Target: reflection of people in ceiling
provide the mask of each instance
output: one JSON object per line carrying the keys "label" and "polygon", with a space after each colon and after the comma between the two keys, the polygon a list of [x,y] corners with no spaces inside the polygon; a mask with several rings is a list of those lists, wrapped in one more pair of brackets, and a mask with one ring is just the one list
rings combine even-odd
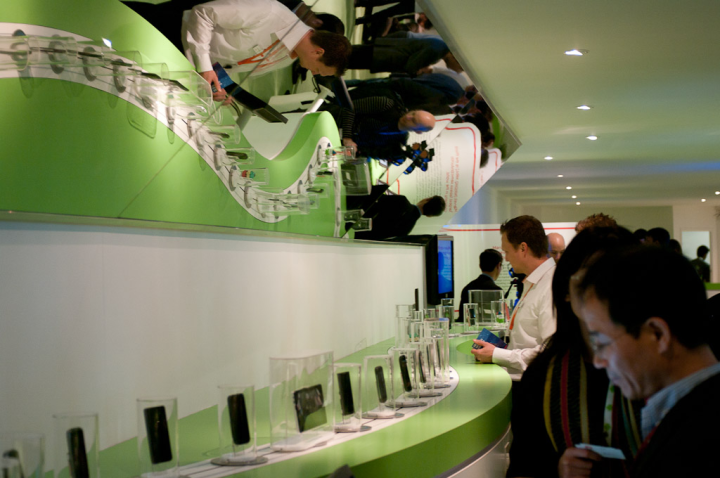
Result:
{"label": "reflection of people in ceiling", "polygon": [[[146,18],[164,33],[179,29],[185,54],[201,75],[218,90],[223,90],[211,65],[218,62],[230,73],[255,71],[261,73],[289,66],[296,57],[302,66],[316,73],[328,76],[340,75],[344,72],[351,50],[350,42],[343,36],[333,33],[316,31],[298,20],[295,14],[275,0],[216,0],[188,7],[198,2],[190,0],[175,0],[156,6],[156,11]],[[169,24],[183,10],[181,24]],[[176,36],[170,32],[169,37]],[[216,99],[223,95],[217,94]],[[128,2],[128,6],[135,7]]]}

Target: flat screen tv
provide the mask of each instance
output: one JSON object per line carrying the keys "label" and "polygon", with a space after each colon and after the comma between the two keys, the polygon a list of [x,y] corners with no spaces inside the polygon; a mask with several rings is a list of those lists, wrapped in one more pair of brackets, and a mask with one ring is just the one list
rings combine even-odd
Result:
{"label": "flat screen tv", "polygon": [[436,235],[425,245],[426,271],[426,299],[428,305],[436,305],[440,304],[440,299],[447,298],[454,298],[454,260],[453,237],[446,235]]}

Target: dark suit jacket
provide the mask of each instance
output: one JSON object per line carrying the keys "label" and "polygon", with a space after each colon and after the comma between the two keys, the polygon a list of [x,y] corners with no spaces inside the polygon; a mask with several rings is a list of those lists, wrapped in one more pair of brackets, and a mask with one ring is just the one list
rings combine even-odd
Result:
{"label": "dark suit jacket", "polygon": [[405,196],[397,195],[382,195],[378,200],[366,213],[363,217],[371,217],[373,222],[371,231],[365,232],[359,232],[355,234],[355,238],[370,240],[382,240],[396,237],[409,235],[421,214],[417,206],[408,201]]}
{"label": "dark suit jacket", "polygon": [[720,427],[720,375],[715,375],[696,387],[670,410],[653,433],[648,445],[637,456],[632,476],[636,478],[717,476],[718,470],[717,454],[720,447],[720,436],[717,431]]}
{"label": "dark suit jacket", "polygon": [[469,283],[461,292],[461,299],[459,309],[459,318],[456,322],[464,322],[464,304],[469,303],[469,290],[502,290],[502,288],[496,285],[494,281],[488,275],[481,274],[479,277]]}

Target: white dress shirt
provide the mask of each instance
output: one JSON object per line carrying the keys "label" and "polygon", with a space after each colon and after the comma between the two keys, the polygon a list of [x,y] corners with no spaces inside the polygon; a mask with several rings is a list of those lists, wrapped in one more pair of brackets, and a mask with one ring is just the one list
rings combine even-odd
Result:
{"label": "white dress shirt", "polygon": [[537,267],[524,281],[523,293],[513,313],[514,321],[511,317],[510,341],[507,349],[494,348],[492,362],[505,367],[514,381],[520,380],[522,374],[529,364],[542,349],[546,340],[556,332],[556,318],[553,303],[551,286],[556,265],[554,260],[550,258]]}
{"label": "white dress shirt", "polygon": [[290,54],[300,41],[311,29],[298,19],[294,13],[275,0],[216,0],[198,5],[192,9],[184,12],[182,30],[183,43],[187,57],[199,72],[212,71],[212,63],[219,62],[231,74],[237,72],[250,71],[264,58],[263,64],[256,70],[256,75],[290,65],[292,61]]}

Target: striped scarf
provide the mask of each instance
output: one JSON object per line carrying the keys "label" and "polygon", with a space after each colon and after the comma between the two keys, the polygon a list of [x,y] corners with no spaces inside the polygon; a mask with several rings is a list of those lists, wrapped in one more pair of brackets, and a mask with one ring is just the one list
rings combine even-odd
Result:
{"label": "striped scarf", "polygon": [[[587,443],[604,446],[609,446],[623,450],[627,459],[625,465],[629,466],[632,459],[637,453],[641,441],[640,424],[640,406],[624,398],[619,389],[611,386],[612,400],[608,407],[612,407],[610,423],[591,422],[589,418],[588,401],[588,380],[587,365],[579,352],[567,351],[564,355],[552,357],[548,367],[544,390],[543,407],[546,430],[555,450],[560,455],[568,448],[580,443]],[[606,434],[606,428],[611,428],[609,441]]]}

